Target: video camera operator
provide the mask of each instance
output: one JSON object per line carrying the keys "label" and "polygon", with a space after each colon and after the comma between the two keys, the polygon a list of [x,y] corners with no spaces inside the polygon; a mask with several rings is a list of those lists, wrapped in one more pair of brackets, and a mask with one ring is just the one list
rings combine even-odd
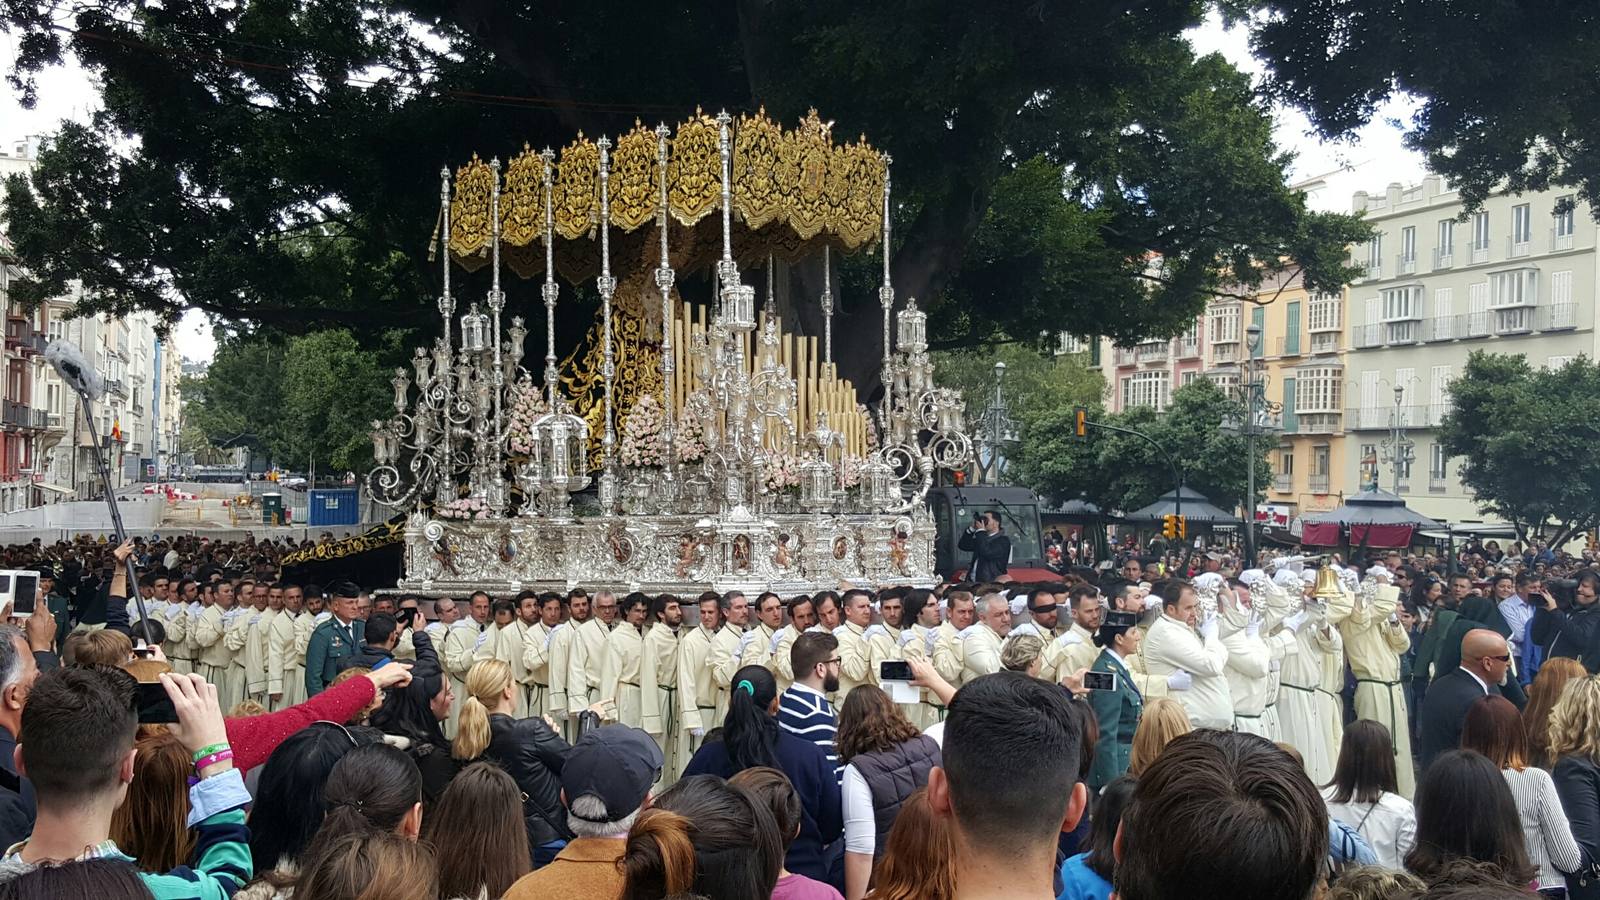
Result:
{"label": "video camera operator", "polygon": [[[1542,595],[1543,604],[1535,610],[1530,630],[1531,641],[1543,649],[1543,658],[1566,657],[1579,659],[1592,675],[1600,670],[1600,573],[1587,568],[1576,575],[1571,602],[1564,606],[1557,601],[1554,591],[1548,591]],[[1557,588],[1560,583],[1553,579],[1546,582],[1546,588]]]}

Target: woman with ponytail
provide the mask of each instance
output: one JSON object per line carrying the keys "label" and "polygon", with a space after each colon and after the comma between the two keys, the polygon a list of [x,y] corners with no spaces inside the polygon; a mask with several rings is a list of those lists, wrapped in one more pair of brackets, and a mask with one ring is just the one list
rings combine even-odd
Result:
{"label": "woman with ponytail", "polygon": [[716,776],[685,777],[654,801],[654,806],[642,812],[628,835],[621,863],[625,878],[620,900],[658,900],[686,896],[697,896],[728,900],[770,900],[782,867],[782,841],[767,803]]}
{"label": "woman with ponytail", "polygon": [[815,744],[780,728],[775,717],[778,693],[774,676],[764,666],[754,665],[738,669],[732,680],[729,708],[722,727],[722,740],[703,744],[685,769],[684,777],[707,774],[728,778],[748,768],[773,767],[787,775],[801,801],[801,829],[788,851],[784,864],[787,871],[842,888],[842,871],[830,870],[823,849],[843,833],[843,816],[838,776],[824,749]]}
{"label": "woman with ponytail", "polygon": [[531,865],[536,869],[551,861],[571,837],[561,800],[559,776],[570,747],[546,720],[538,718],[514,718],[518,688],[508,664],[495,658],[476,662],[466,675],[466,696],[460,711],[452,755],[461,765],[481,759],[494,762],[512,776],[522,794],[522,812],[532,853]]}

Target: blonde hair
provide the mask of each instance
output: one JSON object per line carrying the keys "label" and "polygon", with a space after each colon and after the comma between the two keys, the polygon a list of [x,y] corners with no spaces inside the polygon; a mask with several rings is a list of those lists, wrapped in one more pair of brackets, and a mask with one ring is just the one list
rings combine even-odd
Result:
{"label": "blonde hair", "polygon": [[1522,714],[1527,740],[1529,764],[1549,769],[1555,761],[1550,757],[1550,723],[1552,711],[1564,688],[1571,680],[1584,677],[1588,674],[1580,660],[1566,657],[1556,657],[1545,660],[1527,693],[1527,703]]}
{"label": "blonde hair", "polygon": [[1161,753],[1172,740],[1192,730],[1186,711],[1178,702],[1170,698],[1163,697],[1155,700],[1145,706],[1133,738],[1130,755],[1129,773],[1136,776],[1142,773]]}
{"label": "blonde hair", "polygon": [[1550,716],[1549,737],[1549,755],[1553,761],[1568,756],[1583,756],[1600,764],[1600,676],[1587,676],[1573,679],[1566,684]]}
{"label": "blonde hair", "polygon": [[245,718],[265,715],[268,711],[261,703],[253,699],[245,699],[236,704],[226,715],[227,718]]}
{"label": "blonde hair", "polygon": [[1044,643],[1039,637],[1029,634],[1022,634],[1012,638],[1004,644],[1000,657],[1001,667],[1006,670],[1026,673],[1030,667],[1043,653]]}
{"label": "blonde hair", "polygon": [[75,664],[82,666],[96,665],[121,668],[127,665],[133,653],[133,645],[131,640],[121,632],[104,629],[100,629],[87,634],[76,650]]}
{"label": "blonde hair", "polygon": [[1415,876],[1403,871],[1393,871],[1374,864],[1347,869],[1336,878],[1327,894],[1328,900],[1402,900],[1420,896],[1426,888],[1423,882]]}
{"label": "blonde hair", "polygon": [[458,760],[473,760],[480,756],[489,744],[491,736],[489,721],[490,712],[498,705],[505,691],[513,682],[511,668],[506,662],[496,659],[486,659],[475,663],[468,672],[465,682],[466,696],[459,713],[456,736],[452,745],[452,756]]}

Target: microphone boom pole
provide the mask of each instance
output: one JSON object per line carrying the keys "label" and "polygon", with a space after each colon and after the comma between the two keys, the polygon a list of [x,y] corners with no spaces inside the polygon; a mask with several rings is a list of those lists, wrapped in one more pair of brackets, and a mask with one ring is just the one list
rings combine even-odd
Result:
{"label": "microphone boom pole", "polygon": [[[101,391],[103,383],[79,349],[67,341],[59,339],[50,343],[45,352],[46,357],[66,385],[77,394],[81,402],[82,414],[92,442],[96,467],[101,480],[118,547],[128,539],[112,484],[107,456],[94,422],[91,408],[94,399]],[[135,601],[141,628],[147,646],[154,646],[148,626],[148,613],[138,585],[136,569],[131,555],[124,560],[127,589]]]}

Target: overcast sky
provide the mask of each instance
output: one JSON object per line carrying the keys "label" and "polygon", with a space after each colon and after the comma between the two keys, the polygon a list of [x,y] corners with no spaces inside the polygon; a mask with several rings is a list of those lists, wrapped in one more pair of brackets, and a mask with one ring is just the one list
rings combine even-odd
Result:
{"label": "overcast sky", "polygon": [[[1425,171],[1420,158],[1403,147],[1397,120],[1408,119],[1414,108],[1407,102],[1391,102],[1383,107],[1373,123],[1359,133],[1354,141],[1323,143],[1317,139],[1305,117],[1297,111],[1279,109],[1275,116],[1277,142],[1297,155],[1291,176],[1297,181],[1324,177],[1327,187],[1310,195],[1313,208],[1341,211],[1349,209],[1350,195],[1356,190],[1380,191],[1390,182],[1409,184],[1419,181]],[[98,90],[88,74],[74,63],[45,71],[39,75],[39,103],[34,110],[23,110],[11,88],[0,83],[0,148],[9,152],[14,142],[29,135],[52,133],[61,119],[83,119],[98,106]],[[1212,16],[1206,25],[1191,32],[1191,39],[1198,52],[1219,52],[1242,69],[1259,75],[1262,67],[1248,52],[1247,35],[1240,29],[1224,30],[1218,17]],[[185,358],[209,360],[216,349],[208,320],[193,310],[183,318],[175,338],[180,351]],[[0,71],[9,72],[16,57],[16,36],[0,32]]]}

